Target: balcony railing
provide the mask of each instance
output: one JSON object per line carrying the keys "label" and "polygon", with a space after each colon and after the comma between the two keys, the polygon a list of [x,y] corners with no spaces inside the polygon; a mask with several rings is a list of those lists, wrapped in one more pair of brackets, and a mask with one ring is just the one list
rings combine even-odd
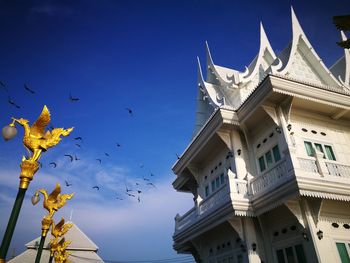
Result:
{"label": "balcony railing", "polygon": [[328,172],[330,176],[334,176],[341,177],[350,178],[350,166],[337,163],[329,161],[325,161],[325,164],[327,168]]}
{"label": "balcony railing", "polygon": [[201,215],[206,212],[213,208],[213,207],[217,207],[222,203],[229,200],[229,188],[227,184],[226,184],[211,196],[204,200],[199,204],[199,214]]}
{"label": "balcony railing", "polygon": [[228,185],[226,184],[225,184],[213,194],[199,204],[198,207],[194,207],[182,216],[177,215],[175,218],[175,232],[181,231],[196,222],[203,215],[207,212],[214,208],[216,208],[220,207],[220,205],[225,203],[230,200],[229,189]]}
{"label": "balcony railing", "polygon": [[175,221],[176,223],[175,227],[176,229],[174,230],[178,231],[186,227],[186,226],[190,225],[196,220],[197,216],[197,212],[196,207],[194,207],[182,216],[179,216],[179,215],[175,217]]}
{"label": "balcony railing", "polygon": [[304,158],[299,157],[298,159],[300,167],[303,170],[312,173],[319,173],[316,161],[317,160],[313,157]]}
{"label": "balcony railing", "polygon": [[284,159],[273,167],[265,172],[261,175],[254,178],[250,181],[252,190],[252,193],[255,194],[274,188],[286,181],[288,176],[287,169],[286,160]]}

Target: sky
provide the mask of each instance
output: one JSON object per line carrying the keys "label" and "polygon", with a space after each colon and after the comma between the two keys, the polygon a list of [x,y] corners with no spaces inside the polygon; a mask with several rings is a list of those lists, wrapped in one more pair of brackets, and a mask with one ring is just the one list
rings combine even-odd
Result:
{"label": "sky", "polygon": [[[171,187],[175,177],[171,168],[191,140],[195,121],[197,71],[196,56],[205,64],[205,41],[208,41],[215,64],[243,71],[259,51],[259,23],[262,22],[273,49],[277,54],[287,46],[292,37],[290,7],[292,6],[309,40],[326,65],[330,66],[343,55],[343,50],[335,44],[340,38],[340,34],[332,23],[332,16],[350,14],[349,0],[321,1],[285,1],[163,0],[82,0],[68,1],[0,0],[0,79],[4,86],[0,86],[0,127],[10,124],[12,117],[29,119],[32,124],[46,104],[51,112],[51,124],[55,127],[74,127],[73,132],[56,146],[43,153],[40,160],[43,166],[36,174],[28,189],[8,254],[23,252],[25,244],[40,235],[41,219],[47,212],[39,205],[32,206],[30,199],[37,189],[44,188],[51,192],[56,183],[61,183],[62,193],[75,193],[74,198],[54,216],[57,221],[62,217],[69,218],[97,244],[100,256],[107,260],[122,261],[167,259],[171,262],[188,262],[189,258],[178,254],[171,248],[175,214],[183,214],[193,207],[192,195],[177,192]],[[0,237],[3,235],[18,188],[19,163],[26,152],[22,143],[23,129],[18,125],[18,135],[11,141],[0,140]],[[126,195],[126,188],[133,190],[135,197]],[[76,156],[78,160],[71,161],[66,155]],[[36,93],[29,92],[25,85]],[[66,187],[65,181],[72,185]]]}

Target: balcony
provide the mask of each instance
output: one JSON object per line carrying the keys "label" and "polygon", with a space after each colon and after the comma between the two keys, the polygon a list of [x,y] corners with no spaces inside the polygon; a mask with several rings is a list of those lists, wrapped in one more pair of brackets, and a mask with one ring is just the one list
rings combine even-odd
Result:
{"label": "balcony", "polygon": [[252,193],[253,195],[262,194],[275,188],[282,184],[291,178],[290,174],[287,171],[287,163],[285,158],[283,159],[268,170],[259,176],[254,177],[250,182],[251,190],[252,188]]}
{"label": "balcony", "polygon": [[[350,200],[350,165],[328,160],[319,157],[297,156],[293,156],[294,162],[294,168],[288,155],[268,170],[260,175],[253,178],[248,182],[245,180],[236,178],[230,169],[227,174],[229,180],[223,186],[210,196],[202,201],[182,216],[177,215],[175,219],[175,235],[195,224],[210,213],[215,213],[215,211],[226,204],[231,203],[234,211],[244,215],[244,211],[248,212],[252,215],[256,212],[271,209],[267,206],[278,203],[279,201],[284,202],[279,196],[276,190],[286,191],[281,189],[290,182],[289,189],[297,195],[302,195],[335,199],[340,200]],[[250,202],[258,199],[261,204],[259,207],[255,206],[251,211]],[[265,198],[269,203],[264,202]]]}
{"label": "balcony", "polygon": [[228,184],[225,184],[210,196],[191,209],[182,216],[178,215],[175,218],[175,234],[189,227],[202,218],[203,218],[210,212],[216,209],[221,207],[221,206],[230,202],[230,192]]}

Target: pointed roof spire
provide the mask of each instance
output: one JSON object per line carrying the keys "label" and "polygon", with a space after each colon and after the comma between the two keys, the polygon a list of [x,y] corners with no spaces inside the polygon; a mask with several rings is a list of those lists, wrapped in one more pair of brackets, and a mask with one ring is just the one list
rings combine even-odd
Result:
{"label": "pointed roof spire", "polygon": [[292,30],[293,36],[292,43],[288,59],[283,69],[277,73],[284,75],[292,71],[292,65],[297,58],[300,54],[312,65],[312,69],[318,77],[320,82],[326,85],[330,86],[339,87],[339,83],[322,61],[322,60],[315,51],[305,34],[299,22],[292,6],[291,5],[291,10]]}
{"label": "pointed roof spire", "polygon": [[[254,59],[250,66],[242,73],[241,72],[240,79],[244,80],[243,81],[243,82],[247,82],[251,80],[255,77],[256,77],[256,73],[258,72],[262,65],[264,60],[270,65],[275,61],[276,57],[276,56],[272,48],[268,39],[265,31],[262,22],[260,22],[260,44],[259,51],[258,55]],[[265,52],[267,51],[268,53]]]}

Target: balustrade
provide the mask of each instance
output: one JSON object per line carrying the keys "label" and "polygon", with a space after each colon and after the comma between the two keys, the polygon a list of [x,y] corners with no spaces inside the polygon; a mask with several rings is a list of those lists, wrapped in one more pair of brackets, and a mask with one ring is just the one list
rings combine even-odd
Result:
{"label": "balustrade", "polygon": [[300,167],[302,170],[313,173],[319,173],[317,166],[317,164],[315,158],[301,158],[299,157],[298,159]]}
{"label": "balustrade", "polygon": [[253,194],[256,194],[264,191],[268,189],[271,189],[279,185],[285,181],[288,176],[287,169],[286,160],[284,159],[269,170],[264,173],[261,175],[256,177],[251,180],[251,185]]}
{"label": "balustrade", "polygon": [[328,172],[330,176],[334,176],[341,177],[350,178],[350,166],[336,163],[335,162],[331,162],[325,161],[325,164],[327,168]]}

